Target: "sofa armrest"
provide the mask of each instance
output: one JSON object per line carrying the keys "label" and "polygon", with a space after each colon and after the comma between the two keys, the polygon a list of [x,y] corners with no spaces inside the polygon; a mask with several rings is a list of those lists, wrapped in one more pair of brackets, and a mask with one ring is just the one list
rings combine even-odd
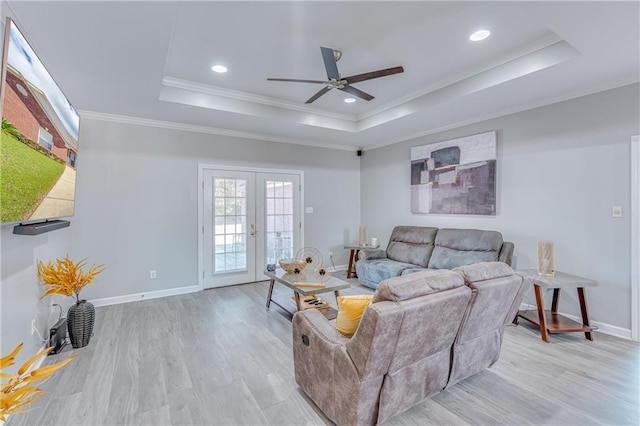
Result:
{"label": "sofa armrest", "polygon": [[292,331],[295,381],[300,387],[330,419],[337,423],[343,414],[339,402],[344,398],[335,398],[335,392],[338,385],[353,394],[358,387],[359,381],[355,367],[347,353],[345,343],[349,340],[338,332],[328,321],[321,312],[314,308],[294,313],[292,321]]}
{"label": "sofa armrest", "polygon": [[382,249],[362,249],[364,250],[360,250],[358,256],[358,260],[366,260],[379,259],[383,259],[387,258],[386,253],[386,251]]}
{"label": "sofa armrest", "polygon": [[514,250],[514,244],[510,242],[503,242],[503,244],[500,252],[499,255],[498,261],[503,262],[510,266],[511,266],[512,262],[512,258]]}
{"label": "sofa armrest", "polygon": [[344,345],[350,340],[339,332],[326,318],[318,309],[309,309],[296,312],[292,320],[292,325],[294,342],[294,346],[304,344],[302,335],[306,335],[311,339],[311,334],[318,338],[321,343],[328,345]]}

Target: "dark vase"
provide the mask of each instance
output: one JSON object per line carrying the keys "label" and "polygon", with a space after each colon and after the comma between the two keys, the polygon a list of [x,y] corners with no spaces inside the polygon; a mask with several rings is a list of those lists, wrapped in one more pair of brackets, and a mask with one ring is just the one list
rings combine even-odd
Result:
{"label": "dark vase", "polygon": [[87,346],[93,333],[93,329],[95,317],[95,309],[93,305],[85,300],[82,300],[72,305],[68,310],[67,319],[68,332],[73,348],[79,348]]}

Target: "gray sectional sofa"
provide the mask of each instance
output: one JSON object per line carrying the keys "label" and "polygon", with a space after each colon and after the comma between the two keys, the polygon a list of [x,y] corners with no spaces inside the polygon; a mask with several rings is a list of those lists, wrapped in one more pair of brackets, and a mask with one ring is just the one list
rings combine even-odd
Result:
{"label": "gray sectional sofa", "polygon": [[371,288],[375,289],[381,281],[394,277],[413,273],[427,269],[449,269],[478,262],[501,261],[510,266],[514,248],[513,243],[503,241],[502,234],[498,232],[472,229],[454,229],[412,226],[396,226],[392,232],[389,243],[386,250],[376,249],[365,249],[360,251],[356,267],[357,276],[361,283]]}
{"label": "gray sectional sofa", "polygon": [[293,318],[293,343],[295,379],[299,386],[331,420],[339,425],[368,425],[381,423],[442,390],[493,365],[499,358],[505,326],[513,320],[525,291],[530,284],[503,262],[483,262],[448,270],[431,270],[388,279],[379,285],[373,297],[373,302],[365,311],[353,338],[345,338],[318,310],[312,309],[297,312]]}

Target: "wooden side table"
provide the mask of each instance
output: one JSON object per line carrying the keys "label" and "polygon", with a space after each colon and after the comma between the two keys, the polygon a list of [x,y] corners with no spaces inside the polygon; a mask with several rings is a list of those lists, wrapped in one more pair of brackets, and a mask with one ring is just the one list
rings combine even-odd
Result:
{"label": "wooden side table", "polygon": [[[520,275],[533,279],[537,310],[531,311],[520,310],[513,321],[516,325],[519,317],[536,324],[540,329],[541,338],[545,342],[549,342],[549,334],[569,332],[584,332],[586,339],[593,341],[593,330],[590,323],[585,287],[593,287],[599,285],[596,281],[557,271],[555,277],[540,276],[534,268],[529,270],[517,271]],[[579,301],[582,320],[582,324],[558,314],[558,308],[561,289],[576,288]],[[553,296],[551,310],[544,310],[543,292],[548,289],[553,289]]]}
{"label": "wooden side table", "polygon": [[371,246],[370,244],[366,244],[362,245],[357,243],[344,244],[344,249],[350,250],[350,255],[346,278],[358,277],[357,276],[355,268],[355,265],[358,259],[358,254],[360,250],[365,249],[375,249],[380,247],[379,245],[375,246]]}

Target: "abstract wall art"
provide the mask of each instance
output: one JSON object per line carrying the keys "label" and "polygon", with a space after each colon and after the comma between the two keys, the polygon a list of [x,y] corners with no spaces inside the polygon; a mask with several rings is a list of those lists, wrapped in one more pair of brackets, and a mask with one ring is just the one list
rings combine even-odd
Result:
{"label": "abstract wall art", "polygon": [[411,151],[411,213],[489,215],[496,215],[496,131],[484,133],[436,143],[413,147]]}

